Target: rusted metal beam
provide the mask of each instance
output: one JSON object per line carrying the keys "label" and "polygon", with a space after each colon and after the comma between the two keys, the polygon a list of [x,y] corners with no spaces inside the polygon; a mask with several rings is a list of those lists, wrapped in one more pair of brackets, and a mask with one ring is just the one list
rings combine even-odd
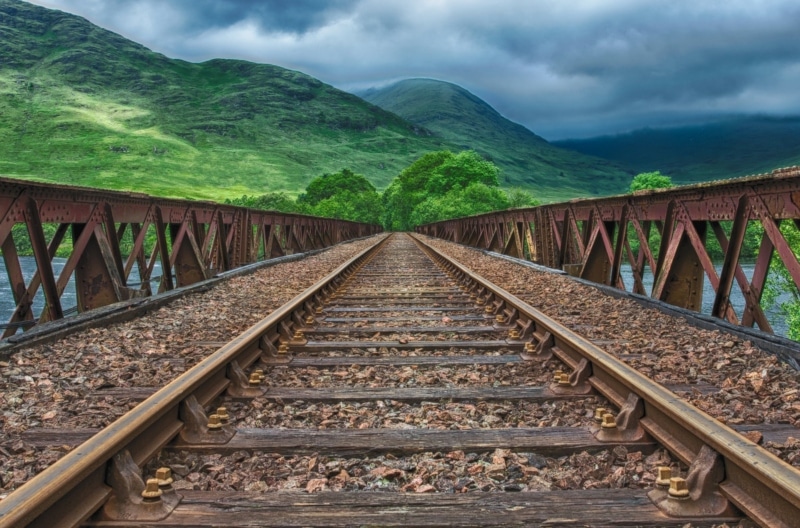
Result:
{"label": "rusted metal beam", "polygon": [[[381,231],[379,226],[346,221],[264,211],[214,203],[156,198],[144,194],[116,192],[76,187],[45,184],[0,178],[0,246],[16,310],[5,327],[3,336],[8,337],[39,322],[63,317],[61,297],[71,279],[75,278],[79,312],[133,297],[151,295],[150,282],[156,263],[160,261],[162,273],[158,293],[209,278],[214,272],[228,270],[266,258],[323,247],[357,237],[375,234]],[[29,239],[37,271],[29,281],[24,280],[19,254],[23,238]],[[52,262],[70,228],[72,232],[72,246],[65,265],[56,279]],[[31,307],[37,292],[44,292],[45,308],[40,314],[33,313]],[[141,284],[127,285],[134,265],[138,266]],[[125,255],[121,241],[129,228],[133,245]],[[16,224],[24,227],[24,236],[12,229]]]}
{"label": "rusted metal beam", "polygon": [[[785,219],[800,227],[800,167],[791,167],[763,175],[656,191],[641,191],[633,194],[597,199],[578,200],[526,209],[490,213],[423,226],[417,229],[420,233],[528,259],[543,265],[564,270],[590,280],[647,295],[692,310],[701,310],[703,285],[706,280],[714,291],[712,315],[747,326],[757,324],[761,330],[772,332],[771,326],[760,304],[774,254],[788,271],[795,286],[800,290],[800,264],[780,227]],[[748,278],[742,268],[745,233],[753,225],[764,231],[752,275]],[[746,303],[740,318],[730,304],[730,297],[737,287]],[[713,261],[708,238],[719,241],[723,254],[721,263]],[[517,237],[520,223],[526,225],[527,249],[522,252]],[[633,285],[624,285],[619,272],[629,264],[633,275]],[[652,273],[653,288],[646,292],[645,277]],[[714,236],[708,237],[709,227]]]}

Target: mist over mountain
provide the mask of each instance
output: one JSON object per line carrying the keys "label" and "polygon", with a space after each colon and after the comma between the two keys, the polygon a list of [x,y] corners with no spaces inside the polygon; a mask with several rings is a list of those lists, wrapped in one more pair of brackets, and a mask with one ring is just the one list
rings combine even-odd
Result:
{"label": "mist over mountain", "polygon": [[800,117],[740,116],[699,125],[654,129],[643,129],[624,134],[583,139],[556,141],[555,145],[611,160],[630,167],[637,172],[647,172],[657,170],[672,177],[675,183],[693,183],[769,172],[773,169],[800,164]]}

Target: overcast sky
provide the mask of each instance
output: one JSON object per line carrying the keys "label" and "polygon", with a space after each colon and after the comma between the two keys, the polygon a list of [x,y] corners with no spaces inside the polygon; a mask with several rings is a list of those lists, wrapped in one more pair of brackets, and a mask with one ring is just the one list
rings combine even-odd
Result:
{"label": "overcast sky", "polygon": [[641,127],[690,122],[730,114],[800,114],[800,0],[180,0],[34,0],[38,4],[76,14],[168,56],[196,62],[218,57],[245,59],[300,70],[348,92],[411,77],[429,77],[457,83],[482,98],[506,116],[548,139],[615,133]]}

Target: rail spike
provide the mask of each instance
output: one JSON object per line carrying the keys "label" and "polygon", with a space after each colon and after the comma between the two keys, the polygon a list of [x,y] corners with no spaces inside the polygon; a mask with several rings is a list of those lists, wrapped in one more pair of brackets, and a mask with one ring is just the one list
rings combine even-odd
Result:
{"label": "rail spike", "polygon": [[145,495],[146,486],[139,469],[128,450],[123,450],[113,457],[108,469],[106,480],[113,490],[113,494],[97,514],[98,520],[107,521],[122,521],[145,522],[159,521],[167,518],[183,498],[173,491],[169,493],[158,492],[154,493],[155,497]]}
{"label": "rail spike", "polygon": [[526,343],[525,350],[520,356],[525,360],[547,361],[553,358],[554,355],[552,350],[555,345],[555,339],[551,332],[548,331],[540,338],[534,335],[534,340],[538,341],[534,346],[533,342]]}
{"label": "rail spike", "polygon": [[671,517],[732,517],[740,514],[736,509],[722,494],[719,490],[719,485],[725,478],[724,458],[707,445],[703,445],[700,451],[690,466],[686,479],[676,478],[671,478],[669,490],[658,488],[649,491],[648,496],[659,509]]}
{"label": "rail spike", "polygon": [[216,417],[219,423],[218,415],[207,416],[203,408],[194,395],[190,395],[181,405],[181,416],[184,426],[175,441],[176,445],[217,445],[226,444],[235,434],[235,427],[213,422],[211,418]]}
{"label": "rail spike", "polygon": [[637,442],[642,440],[648,435],[640,424],[640,420],[644,415],[644,403],[640,397],[635,393],[631,392],[616,417],[609,413],[603,414],[603,420],[600,427],[595,436],[599,441],[616,443],[621,442]]}
{"label": "rail spike", "polygon": [[229,363],[227,372],[227,376],[230,381],[226,391],[227,395],[235,399],[249,399],[258,397],[263,395],[266,391],[261,386],[261,379],[256,384],[252,375],[248,376],[241,367],[238,362],[234,360]]}
{"label": "rail spike", "polygon": [[266,365],[279,364],[287,364],[291,362],[291,356],[288,352],[283,352],[279,351],[270,338],[266,334],[259,339],[259,347],[262,352],[260,356],[260,362]]}
{"label": "rail spike", "polygon": [[591,393],[594,389],[588,380],[592,375],[592,364],[584,357],[578,364],[573,372],[567,378],[565,374],[561,375],[566,378],[559,382],[551,385],[551,389],[554,393],[559,394],[582,395]]}

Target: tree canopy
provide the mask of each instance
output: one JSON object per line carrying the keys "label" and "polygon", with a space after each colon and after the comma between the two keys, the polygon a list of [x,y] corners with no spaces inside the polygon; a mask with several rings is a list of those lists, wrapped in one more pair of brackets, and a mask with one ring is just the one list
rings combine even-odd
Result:
{"label": "tree canopy", "polygon": [[632,193],[639,190],[656,189],[661,189],[670,188],[674,186],[670,176],[662,175],[659,170],[653,172],[641,173],[636,175],[632,181],[629,190]]}
{"label": "tree canopy", "polygon": [[467,216],[512,207],[525,207],[537,204],[531,194],[521,189],[502,190],[498,187],[499,169],[474,151],[464,151],[456,154],[449,151],[437,151],[424,154],[396,177],[382,195],[365,177],[346,168],[336,173],[316,177],[308,185],[304,193],[295,200],[283,193],[270,193],[259,196],[244,196],[240,199],[227,201],[236,205],[287,212],[294,212],[318,216],[338,218],[369,223],[381,223],[387,230],[410,230],[419,225],[451,218]]}
{"label": "tree canopy", "polygon": [[327,174],[313,179],[306,188],[306,192],[298,197],[297,204],[305,207],[305,211],[309,214],[375,224],[380,224],[383,208],[380,195],[375,187],[363,175],[357,174],[346,168],[341,171],[333,174]]}
{"label": "tree canopy", "polygon": [[377,193],[376,187],[362,175],[354,173],[349,169],[345,168],[339,172],[331,174],[325,174],[319,177],[314,178],[308,185],[305,192],[298,197],[297,202],[301,204],[307,204],[311,206],[315,206],[324,200],[346,193],[356,194],[363,193]]}
{"label": "tree canopy", "polygon": [[508,198],[498,187],[499,169],[491,162],[484,159],[474,151],[465,151],[455,154],[449,151],[438,151],[424,155],[403,171],[384,192],[383,199],[385,210],[383,221],[384,227],[395,230],[409,230],[420,224],[461,216],[465,216],[509,207]]}
{"label": "tree canopy", "polygon": [[227,199],[224,203],[257,209],[294,213],[300,212],[300,208],[293,198],[283,192],[272,192],[261,195],[255,196],[244,195],[240,198],[234,199]]}

